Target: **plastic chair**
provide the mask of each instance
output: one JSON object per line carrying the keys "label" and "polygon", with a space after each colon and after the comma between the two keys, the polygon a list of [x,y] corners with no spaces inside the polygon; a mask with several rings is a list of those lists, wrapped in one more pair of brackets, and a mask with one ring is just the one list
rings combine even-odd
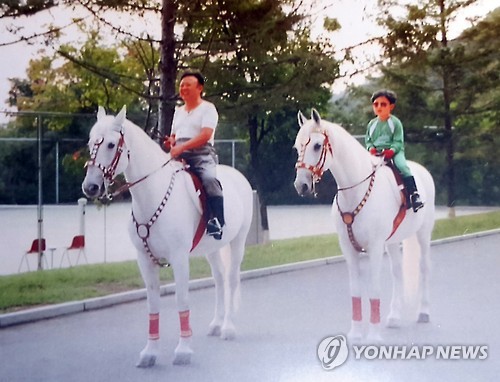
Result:
{"label": "plastic chair", "polygon": [[46,250],[46,242],[44,238],[40,238],[42,239],[36,239],[32,241],[31,247],[29,250],[25,251],[22,258],[18,269],[18,273],[20,273],[22,268],[23,262],[25,262],[29,272],[30,270],[29,262],[27,256],[31,254],[37,254],[38,256],[39,250],[39,240],[41,245],[40,249],[41,255],[45,264],[46,268],[48,268],[47,258],[43,255]]}
{"label": "plastic chair", "polygon": [[78,251],[78,253],[75,265],[78,265],[78,263],[82,254],[85,259],[85,260],[88,265],[88,260],[86,256],[85,249],[85,237],[82,235],[78,235],[73,237],[71,244],[69,247],[65,248],[61,258],[60,267],[61,267],[63,263],[64,257],[66,257],[70,266],[72,266],[72,264],[70,259],[69,252],[74,250]]}

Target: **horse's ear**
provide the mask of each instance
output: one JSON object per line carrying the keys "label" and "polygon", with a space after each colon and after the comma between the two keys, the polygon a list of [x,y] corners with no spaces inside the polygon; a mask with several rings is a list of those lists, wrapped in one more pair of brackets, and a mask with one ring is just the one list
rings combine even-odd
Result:
{"label": "horse's ear", "polygon": [[126,106],[124,105],[121,110],[115,118],[114,121],[113,126],[114,126],[116,130],[120,131],[126,118]]}
{"label": "horse's ear", "polygon": [[98,120],[100,120],[102,118],[106,115],[106,111],[105,110],[102,106],[98,106],[97,119]]}
{"label": "horse's ear", "polygon": [[306,121],[306,119],[302,112],[299,109],[297,116],[299,127],[302,127],[303,125]]}
{"label": "horse's ear", "polygon": [[319,125],[321,121],[321,118],[319,112],[314,108],[312,108],[311,112],[311,116],[314,121]]}

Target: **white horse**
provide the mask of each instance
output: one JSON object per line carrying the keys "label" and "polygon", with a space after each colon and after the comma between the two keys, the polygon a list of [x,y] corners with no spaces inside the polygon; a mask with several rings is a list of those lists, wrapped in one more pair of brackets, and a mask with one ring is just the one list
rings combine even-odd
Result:
{"label": "white horse", "polygon": [[141,129],[126,118],[125,106],[116,117],[106,115],[104,109],[99,107],[96,124],[91,128],[89,146],[91,154],[82,188],[87,197],[96,198],[108,192],[107,188],[117,174],[124,173],[132,198],[132,215],[129,226],[129,233],[138,252],[138,263],[147,291],[147,300],[149,312],[149,335],[146,347],[141,351],[138,367],[153,366],[159,353],[159,328],[160,294],[159,268],[168,264],[172,266],[175,279],[176,300],[180,321],[180,338],[175,351],[174,364],[185,364],[190,362],[192,352],[191,341],[192,332],[189,322],[188,286],[189,280],[189,255],[206,254],[215,280],[216,288],[215,316],[209,327],[209,335],[219,336],[224,339],[232,339],[236,335],[232,317],[239,299],[240,267],[244,254],[245,241],[251,224],[253,199],[251,186],[241,173],[227,166],[219,166],[216,173],[224,189],[224,206],[226,221],[222,241],[204,234],[198,245],[192,250],[193,241],[202,213],[192,179],[181,162],[173,160]]}
{"label": "white horse", "polygon": [[[352,136],[340,126],[321,119],[319,113],[313,109],[311,114],[312,118],[308,121],[300,111],[298,117],[300,128],[294,145],[299,154],[294,185],[299,195],[314,194],[314,184],[320,180],[324,171],[330,170],[337,183],[338,189],[332,208],[340,245],[348,265],[352,303],[352,318],[349,338],[360,339],[364,336],[362,313],[362,294],[365,281],[370,303],[370,318],[368,339],[380,342],[380,274],[382,258],[385,248],[390,256],[393,280],[392,300],[387,321],[388,327],[399,327],[408,312],[406,302],[420,294],[418,322],[429,322],[429,295],[430,243],[434,220],[434,203],[435,191],[432,177],[426,169],[416,163],[408,162],[425,205],[415,214],[410,208],[399,227],[394,231],[394,221],[403,202],[392,171],[384,162],[383,158],[374,157]],[[368,281],[360,273],[360,255],[363,251],[367,253],[369,265]],[[413,269],[404,265],[411,263],[413,257]],[[403,258],[399,248],[403,241]],[[406,289],[413,283],[413,291]]]}

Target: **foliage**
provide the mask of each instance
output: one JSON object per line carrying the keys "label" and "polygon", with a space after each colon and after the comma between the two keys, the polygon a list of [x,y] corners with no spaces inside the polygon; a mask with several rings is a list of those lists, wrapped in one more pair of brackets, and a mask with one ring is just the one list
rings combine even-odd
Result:
{"label": "foliage", "polygon": [[[485,205],[496,204],[500,197],[498,193],[498,159],[492,154],[498,146],[499,74],[499,40],[494,38],[500,27],[500,9],[496,10],[454,39],[447,38],[448,29],[444,29],[442,23],[448,28],[456,13],[475,1],[428,1],[417,3],[381,1],[385,12],[381,14],[381,21],[390,31],[382,41],[385,52],[386,62],[382,68],[383,76],[371,79],[364,85],[352,88],[345,96],[331,105],[332,114],[354,127],[359,125],[359,116],[363,115],[364,121],[358,131],[364,134],[366,123],[373,116],[369,101],[370,95],[375,89],[385,87],[395,90],[398,95],[398,101],[394,114],[401,118],[405,127],[407,157],[420,162],[430,169],[438,186],[437,201],[450,205],[458,204]],[[400,5],[405,4],[404,16],[397,19],[393,16]],[[357,108],[358,112],[350,115],[353,108]]]}
{"label": "foliage", "polygon": [[[216,103],[221,115],[221,125],[240,126],[231,135],[249,140],[250,167],[246,171],[262,198],[263,206],[267,196],[284,187],[290,190],[293,174],[293,162],[281,160],[285,155],[290,158],[293,135],[280,126],[293,126],[291,132],[295,131],[296,112],[300,108],[325,105],[330,96],[329,86],[338,75],[338,63],[333,57],[333,46],[327,42],[313,42],[310,38],[305,15],[299,13],[291,0],[244,1],[214,2],[189,1],[180,3],[166,2],[163,9],[156,8],[146,2],[135,1],[123,2],[104,1],[76,2],[90,11],[99,3],[105,8],[130,9],[139,14],[147,11],[165,17],[165,12],[172,12],[178,29],[175,35],[166,34],[164,48],[172,40],[176,48],[170,52],[174,57],[162,82],[173,84],[178,70],[200,69],[207,79],[206,98]],[[173,97],[176,91],[171,86],[161,94],[157,85],[158,76],[165,75],[157,62],[160,47],[157,40],[128,35],[123,43],[105,47],[101,39],[102,32],[81,27],[89,36],[82,47],[70,45],[61,46],[54,57],[44,57],[31,63],[27,81],[14,80],[10,100],[21,110],[48,110],[85,113],[93,112],[99,103],[115,111],[126,103],[130,112],[158,111],[158,107],[153,105],[159,97],[164,101]],[[62,133],[75,123],[68,118],[49,122],[47,129]],[[73,153],[69,153],[64,162],[66,170],[71,168],[69,159]],[[54,63],[62,56],[65,64],[56,67]],[[274,184],[266,181],[270,170],[273,174]],[[83,132],[72,131],[72,137],[85,136]],[[124,28],[113,27],[114,31],[125,34]],[[284,151],[277,151],[275,142],[279,142]],[[163,121],[157,128],[169,130]],[[270,167],[265,163],[279,163]],[[331,29],[336,27],[330,19]]]}

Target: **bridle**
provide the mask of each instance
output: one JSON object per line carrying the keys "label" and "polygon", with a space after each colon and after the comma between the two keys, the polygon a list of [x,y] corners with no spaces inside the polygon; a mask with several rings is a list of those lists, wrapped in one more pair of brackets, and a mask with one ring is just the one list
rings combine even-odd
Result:
{"label": "bridle", "polygon": [[[104,137],[100,137],[94,144],[90,154],[90,159],[85,163],[85,167],[94,166],[100,169],[103,174],[105,188],[105,192],[101,199],[105,198],[110,201],[117,195],[129,189],[135,185],[143,181],[150,176],[165,167],[173,159],[170,159],[157,169],[133,182],[127,182],[116,191],[112,193],[109,192],[109,187],[113,184],[116,173],[117,167],[124,149],[124,136],[123,129],[120,129],[120,139],[119,139],[114,157],[107,167],[98,162],[96,158],[100,147],[104,141]],[[180,171],[182,171],[186,168],[182,167],[174,172],[164,197],[150,219],[145,223],[139,223],[132,210],[132,217],[137,233],[143,244],[144,249],[154,264],[161,267],[169,267],[170,265],[165,258],[157,258],[152,252],[149,246],[148,240],[150,235],[150,230],[161,214],[173,190],[175,179],[175,175]],[[130,160],[130,153],[127,152],[128,156]]]}
{"label": "bridle", "polygon": [[318,162],[314,165],[309,165],[304,162],[305,151],[311,140],[310,135],[308,141],[302,146],[295,167],[297,169],[306,169],[312,173],[312,190],[314,197],[318,196],[315,190],[315,185],[321,180],[323,175],[325,171],[324,168],[328,154],[333,155],[333,150],[329,140],[328,134],[324,131],[319,130],[315,130],[311,132],[321,133],[324,137],[322,146],[322,150],[319,157]]}
{"label": "bridle", "polygon": [[120,136],[115,153],[111,162],[107,167],[100,163],[96,160],[98,152],[104,140],[103,136],[96,140],[94,144],[90,153],[90,159],[85,163],[84,167],[86,168],[92,166],[94,166],[101,170],[103,174],[104,183],[105,187],[105,193],[104,197],[106,197],[111,200],[115,194],[109,194],[108,188],[114,183],[114,179],[116,174],[116,170],[122,154],[124,150],[124,136],[123,129],[120,129]]}

